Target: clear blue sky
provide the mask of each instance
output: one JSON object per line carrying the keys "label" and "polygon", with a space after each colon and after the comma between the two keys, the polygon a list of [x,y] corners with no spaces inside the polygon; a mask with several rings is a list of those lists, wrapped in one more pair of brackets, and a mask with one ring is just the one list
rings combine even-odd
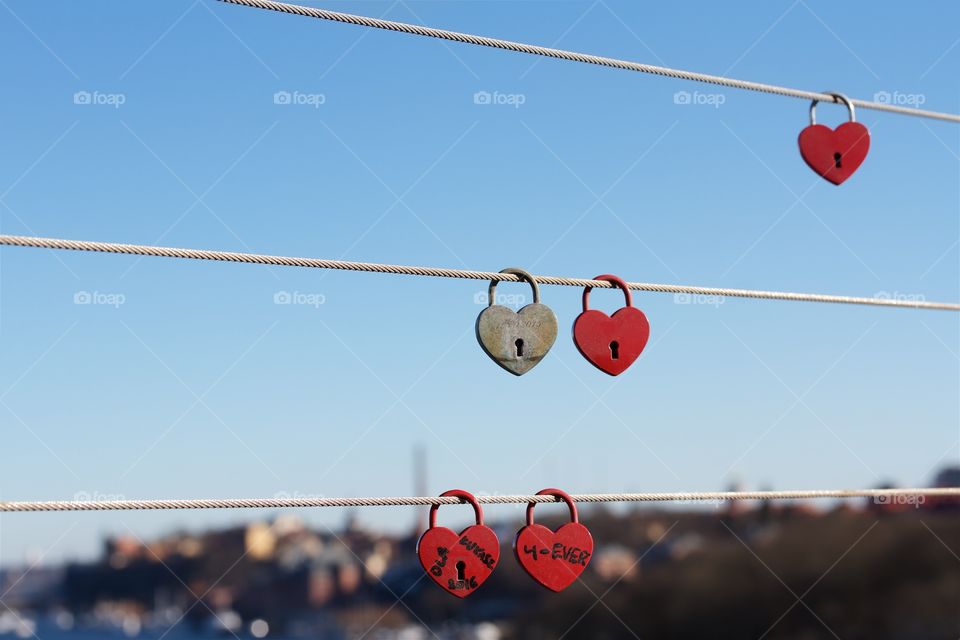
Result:
{"label": "clear blue sky", "polygon": [[[960,126],[864,110],[858,114],[873,134],[870,156],[857,174],[839,189],[819,179],[800,161],[795,138],[808,121],[806,102],[269,13],[205,0],[120,1],[0,1],[0,145],[0,229],[8,233],[494,270],[516,265],[538,273],[586,277],[612,272],[630,280],[865,295],[885,293],[960,300]],[[936,468],[960,459],[960,319],[957,314],[743,300],[677,305],[672,295],[636,294],[652,325],[651,345],[630,371],[613,380],[592,369],[576,352],[568,330],[579,309],[579,289],[543,287],[563,327],[555,348],[540,366],[519,380],[498,369],[477,346],[472,329],[486,283],[3,248],[0,252],[0,498],[69,499],[76,495],[142,497],[409,494],[414,443],[428,449],[430,493],[458,486],[479,493],[531,492],[552,484],[573,492],[718,489],[738,479],[750,487],[817,488],[927,483]],[[813,90],[836,90],[868,100],[881,91],[935,110],[960,112],[960,6],[948,3],[859,5],[814,1],[748,3],[518,2],[313,2],[324,7]],[[253,512],[4,515],[0,520],[0,559],[18,563],[30,549],[51,560],[92,555],[102,534],[132,532],[140,536],[246,520]],[[411,510],[383,509],[360,513],[361,522],[396,530],[411,526]],[[296,292],[319,304],[274,305],[277,292]],[[610,312],[622,303],[617,293],[596,292],[593,304]],[[509,96],[514,104],[475,104],[480,91]],[[820,121],[839,124],[846,112],[824,104]],[[306,514],[312,521],[339,524],[343,511]],[[697,92],[688,105],[674,103],[678,91]],[[491,518],[520,513],[503,507],[487,509]],[[500,285],[500,293],[526,294],[521,285]],[[277,91],[302,104],[274,104]],[[91,104],[74,104],[76,92],[88,92]]]}

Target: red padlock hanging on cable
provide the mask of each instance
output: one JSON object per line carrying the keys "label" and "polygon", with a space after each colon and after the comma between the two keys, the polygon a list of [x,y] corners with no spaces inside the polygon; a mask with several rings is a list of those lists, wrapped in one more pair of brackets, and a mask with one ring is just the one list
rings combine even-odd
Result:
{"label": "red padlock hanging on cable", "polygon": [[550,488],[540,491],[536,495],[549,495],[557,497],[564,501],[569,508],[571,521],[554,530],[535,523],[533,513],[536,503],[528,503],[526,514],[526,525],[518,532],[514,545],[515,554],[522,568],[540,584],[555,592],[562,591],[575,581],[585,569],[593,554],[594,542],[588,529],[579,522],[577,508],[569,495],[562,490]]}
{"label": "red padlock hanging on cable", "polygon": [[840,185],[856,171],[866,158],[870,145],[870,137],[868,129],[862,124],[855,121],[854,105],[844,94],[826,92],[847,107],[849,115],[849,121],[840,125],[835,129],[816,123],[816,108],[818,100],[812,102],[810,108],[810,125],[802,130],[798,139],[801,154],[807,165],[822,177],[835,185]]}
{"label": "red padlock hanging on cable", "polygon": [[429,517],[429,527],[419,540],[417,546],[418,557],[425,571],[441,587],[456,597],[463,598],[471,594],[491,575],[499,560],[500,546],[495,532],[483,524],[482,508],[474,496],[466,491],[455,489],[443,493],[440,497],[457,497],[473,506],[477,523],[466,528],[458,534],[449,528],[436,526],[436,514],[440,505],[431,506]]}
{"label": "red padlock hanging on cable", "polygon": [[632,306],[632,296],[627,284],[616,275],[598,275],[594,280],[609,281],[624,291],[626,306],[616,311],[612,316],[607,316],[603,311],[589,309],[589,298],[592,287],[586,287],[583,293],[583,311],[576,319],[573,326],[574,342],[581,354],[596,367],[609,375],[616,376],[626,370],[639,356],[648,342],[650,330],[648,320],[642,311]]}

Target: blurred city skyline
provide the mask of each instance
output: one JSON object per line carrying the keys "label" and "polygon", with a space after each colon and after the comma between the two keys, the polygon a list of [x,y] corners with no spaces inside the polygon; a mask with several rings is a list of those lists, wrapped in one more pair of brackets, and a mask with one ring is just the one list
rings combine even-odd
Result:
{"label": "blurred city skyline", "polygon": [[[426,576],[415,551],[422,527],[392,536],[365,528],[350,512],[341,528],[309,528],[298,511],[283,511],[236,526],[143,539],[132,531],[106,538],[96,559],[55,567],[0,570],[3,610],[0,614],[0,635],[77,638],[93,633],[123,637],[198,638],[215,636],[335,639],[350,637],[412,640],[427,637],[488,640],[531,637],[548,629],[572,638],[595,637],[603,629],[612,637],[706,631],[716,624],[709,613],[722,605],[734,610],[726,630],[731,637],[765,628],[764,637],[787,637],[824,628],[836,634],[877,628],[883,637],[903,638],[922,629],[924,637],[945,637],[956,627],[955,604],[960,570],[950,546],[959,541],[958,500],[917,495],[827,502],[719,502],[709,511],[690,509],[690,505],[637,505],[614,511],[607,504],[583,505],[580,520],[588,525],[597,545],[581,577],[559,596],[538,586],[522,572],[509,547],[524,518],[521,513],[485,519],[501,540],[501,556],[489,580],[467,599],[456,603]],[[563,505],[554,512],[541,506],[538,522],[554,529],[567,521]],[[943,468],[930,484],[955,487],[960,467]],[[591,615],[602,591],[622,613]],[[812,615],[793,614],[787,595],[798,599]],[[892,580],[884,559],[898,557],[900,569]],[[799,599],[789,585],[807,584],[815,580]],[[672,604],[661,609],[658,599]]]}

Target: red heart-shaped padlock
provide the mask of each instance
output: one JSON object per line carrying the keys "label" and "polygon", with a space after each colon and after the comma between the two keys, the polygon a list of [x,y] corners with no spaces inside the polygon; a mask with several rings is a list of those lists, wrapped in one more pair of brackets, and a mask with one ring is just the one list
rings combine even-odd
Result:
{"label": "red heart-shaped padlock", "polygon": [[574,342],[581,354],[595,366],[609,375],[616,376],[626,370],[639,356],[648,342],[650,328],[645,314],[640,310],[632,306],[632,297],[629,289],[623,280],[613,275],[600,275],[593,279],[609,281],[624,291],[626,306],[620,309],[610,316],[598,310],[590,310],[588,306],[591,287],[585,289],[583,295],[583,311],[575,320],[573,328]]}
{"label": "red heart-shaped padlock", "polygon": [[810,110],[811,124],[800,133],[798,140],[801,156],[811,169],[833,184],[839,185],[849,178],[860,166],[867,156],[870,145],[870,137],[868,129],[863,125],[856,122],[852,103],[842,94],[833,94],[849,108],[850,120],[834,129],[815,123],[815,110],[817,101],[813,101]]}
{"label": "red heart-shaped padlock", "polygon": [[436,515],[439,505],[433,505],[430,510],[429,527],[418,541],[417,551],[420,562],[427,574],[440,586],[456,597],[463,598],[471,594],[491,575],[499,560],[500,546],[495,532],[483,524],[482,509],[473,494],[460,490],[451,490],[440,495],[444,497],[453,496],[463,499],[474,507],[477,523],[466,528],[458,534],[449,528],[436,526]]}
{"label": "red heart-shaped padlock", "polygon": [[572,521],[553,531],[541,525],[534,523],[533,514],[535,503],[527,504],[527,524],[518,532],[514,545],[515,554],[520,564],[529,575],[542,585],[556,592],[562,591],[575,581],[585,569],[593,554],[594,545],[592,537],[587,528],[578,521],[577,509],[569,495],[558,489],[544,489],[536,495],[551,495],[561,498],[569,507]]}

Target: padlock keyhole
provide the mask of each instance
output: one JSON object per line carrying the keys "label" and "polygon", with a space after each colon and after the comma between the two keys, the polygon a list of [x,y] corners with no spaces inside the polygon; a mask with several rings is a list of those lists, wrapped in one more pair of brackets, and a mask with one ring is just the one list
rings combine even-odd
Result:
{"label": "padlock keyhole", "polygon": [[455,566],[457,575],[457,581],[465,581],[465,575],[466,563],[463,561],[458,561]]}
{"label": "padlock keyhole", "polygon": [[611,360],[619,360],[619,345],[618,341],[612,341],[609,346],[611,354]]}
{"label": "padlock keyhole", "polygon": [[518,358],[523,357],[524,342],[522,338],[519,338],[515,340],[516,355]]}
{"label": "padlock keyhole", "polygon": [[842,158],[842,154],[839,152],[835,152],[834,154],[835,168],[839,169],[842,168],[841,162]]}

